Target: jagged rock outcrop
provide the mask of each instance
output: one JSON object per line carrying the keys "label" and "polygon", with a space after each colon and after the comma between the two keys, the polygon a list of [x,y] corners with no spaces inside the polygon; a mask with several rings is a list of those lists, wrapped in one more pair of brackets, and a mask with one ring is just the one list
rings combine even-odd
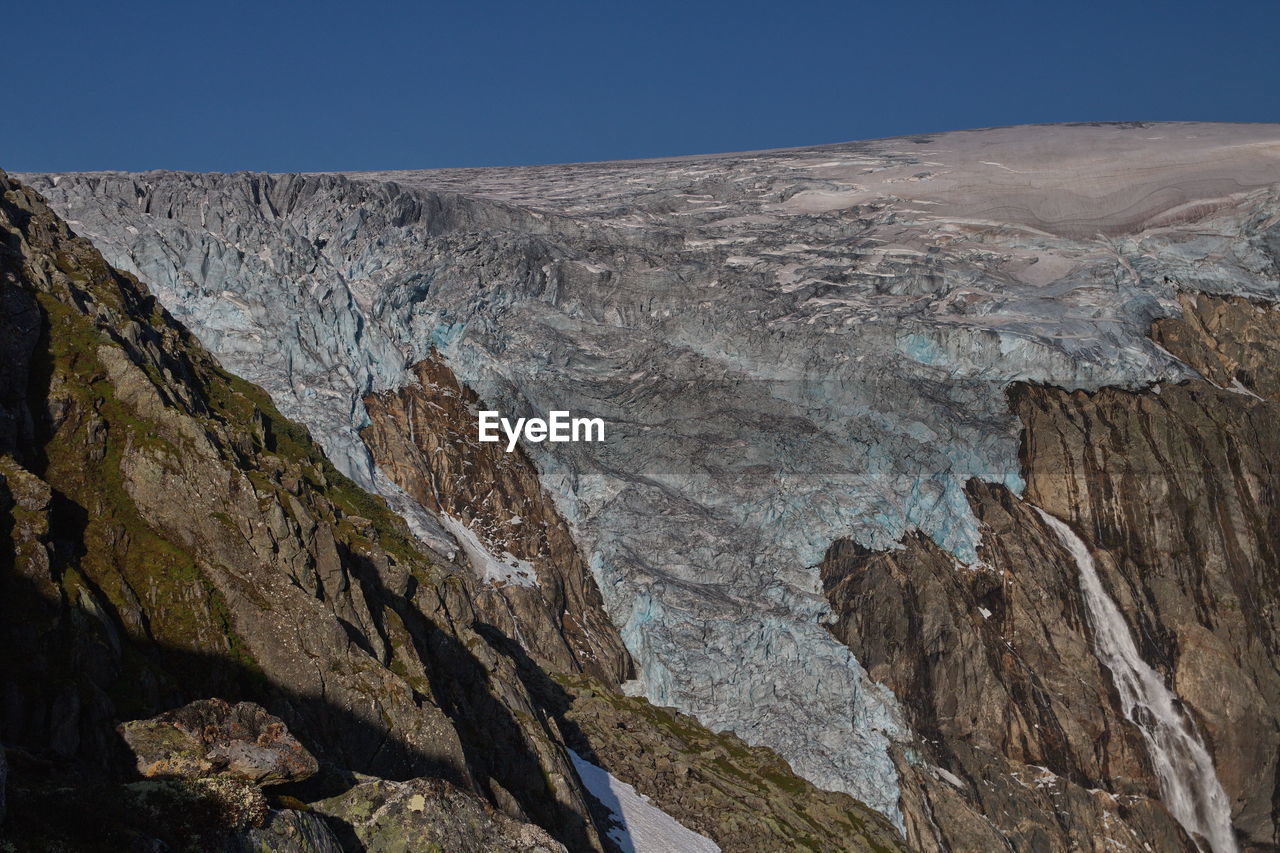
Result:
{"label": "jagged rock outcrop", "polygon": [[316,759],[288,731],[284,723],[261,707],[247,701],[233,705],[218,699],[200,700],[149,719],[122,723],[117,730],[135,757],[138,773],[145,777],[192,779],[216,776],[240,778],[262,786],[303,781],[318,771]]}
{"label": "jagged rock outcrop", "polygon": [[339,841],[323,818],[311,813],[292,809],[288,810],[274,810],[268,813],[259,826],[250,828],[240,833],[224,845],[225,849],[219,853],[345,853]]}
{"label": "jagged rock outcrop", "polygon": [[[522,450],[508,454],[502,444],[478,441],[475,410],[482,407],[475,393],[460,385],[447,366],[436,357],[413,366],[417,384],[364,397],[371,424],[360,433],[382,473],[422,506],[439,513],[467,550],[478,576],[476,607],[484,620],[521,644],[540,661],[561,672],[586,672],[616,687],[632,675],[631,662],[617,630],[604,611],[600,592],[568,527],[538,479],[538,471]],[[521,579],[506,564],[527,566],[532,576]]]}
{"label": "jagged rock outcrop", "polygon": [[[14,803],[19,807],[0,830],[0,843],[14,851],[85,851],[89,853],[142,850],[162,850],[177,853],[237,853],[265,827],[275,822],[277,815],[256,785],[241,779],[147,780],[124,783],[109,781],[83,767],[58,768],[30,754],[11,756],[14,766]],[[308,853],[305,847],[281,847],[282,853]],[[323,839],[327,829],[318,828],[310,835]],[[283,816],[285,823],[297,823],[292,817]]]}
{"label": "jagged rock outcrop", "polygon": [[277,712],[326,766],[396,778],[430,775],[446,778],[523,820],[539,821],[578,850],[601,849],[581,788],[550,720],[523,689],[514,662],[474,632],[469,582],[416,542],[398,518],[332,468],[304,431],[282,418],[261,391],[231,376],[131,278],[110,268],[88,242],[74,236],[36,194],[1,175],[0,334],[9,356],[0,365],[0,504],[5,510],[0,624],[4,743],[105,770],[117,756],[114,724],[212,694],[262,703]]}

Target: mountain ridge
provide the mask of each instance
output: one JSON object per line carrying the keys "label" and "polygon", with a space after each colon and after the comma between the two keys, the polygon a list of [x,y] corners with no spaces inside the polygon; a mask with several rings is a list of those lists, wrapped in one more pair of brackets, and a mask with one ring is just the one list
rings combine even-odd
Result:
{"label": "mountain ridge", "polygon": [[[363,397],[413,386],[410,369],[435,349],[458,380],[495,408],[523,415],[557,408],[595,413],[618,425],[605,447],[525,447],[582,554],[639,675],[628,688],[779,751],[811,782],[858,795],[927,843],[930,831],[906,792],[963,772],[917,748],[911,719],[936,698],[909,694],[911,707],[866,671],[858,649],[892,618],[840,639],[826,629],[835,614],[818,569],[831,544],[844,538],[874,552],[898,549],[919,533],[941,553],[919,558],[983,572],[986,529],[972,499],[972,482],[1024,496],[1023,423],[1007,395],[1011,387],[1055,386],[1069,393],[1152,389],[1196,380],[1203,360],[1180,358],[1150,337],[1151,325],[1188,316],[1187,296],[1275,302],[1280,284],[1280,126],[1175,124],[1026,127],[697,160],[362,175],[180,175],[32,178],[120,264],[141,271],[210,345],[311,427],[335,460],[362,483],[379,477],[360,435],[372,419]],[[1096,826],[1043,823],[1064,848],[1096,832]],[[1103,681],[1090,715],[1125,726]],[[1274,831],[1249,818],[1257,843]],[[1088,638],[1085,623],[1065,623],[1078,639]],[[1053,583],[1069,608],[1075,592]],[[412,468],[415,450],[394,461]]]}

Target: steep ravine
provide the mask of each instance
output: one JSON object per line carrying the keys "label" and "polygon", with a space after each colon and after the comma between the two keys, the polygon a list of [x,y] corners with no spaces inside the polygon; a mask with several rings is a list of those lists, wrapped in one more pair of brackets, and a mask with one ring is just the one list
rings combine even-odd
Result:
{"label": "steep ravine", "polygon": [[1280,746],[1276,619],[1280,541],[1280,311],[1244,300],[1185,295],[1182,317],[1159,320],[1152,338],[1205,377],[1134,392],[1107,388],[1091,394],[1023,384],[1010,388],[1010,402],[1023,423],[1023,498],[998,487],[972,483],[967,494],[983,527],[979,564],[962,568],[924,537],[910,537],[900,550],[872,553],[847,542],[835,543],[821,566],[827,593],[839,620],[831,629],[900,697],[922,739],[921,752],[955,777],[949,783],[909,769],[903,798],[909,839],[922,849],[989,850],[1007,841],[1014,850],[1180,849],[1191,844],[1164,807],[1148,746],[1123,711],[1112,673],[1099,661],[1076,562],[1035,508],[1064,521],[1088,546],[1103,584],[1125,619],[1141,656],[1179,697],[1212,755],[1242,850],[1273,850],[1277,839],[1276,769]]}

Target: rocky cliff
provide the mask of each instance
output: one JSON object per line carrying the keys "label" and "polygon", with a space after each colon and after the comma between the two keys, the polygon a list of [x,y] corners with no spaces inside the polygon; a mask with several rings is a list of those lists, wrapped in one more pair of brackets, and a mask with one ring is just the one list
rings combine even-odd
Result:
{"label": "rocky cliff", "polygon": [[485,620],[551,667],[562,672],[586,671],[616,688],[632,674],[631,662],[616,628],[604,612],[600,593],[572,534],[538,479],[537,469],[523,452],[507,453],[501,444],[478,442],[476,423],[480,402],[474,393],[460,385],[447,366],[435,358],[413,366],[417,384],[364,397],[371,424],[360,433],[382,473],[422,506],[438,514],[483,577],[474,602]]}
{"label": "rocky cliff", "polygon": [[1143,657],[1156,666],[1190,711],[1215,756],[1218,776],[1230,799],[1233,823],[1247,845],[1280,845],[1280,815],[1274,798],[1280,731],[1277,721],[1277,557],[1280,553],[1279,429],[1280,314],[1270,305],[1186,295],[1181,318],[1158,321],[1152,338],[1196,368],[1203,379],[1160,386],[1140,395],[1107,390],[1091,395],[1030,388],[1014,391],[1013,402],[1026,427],[1024,463],[1027,474],[1027,499],[1069,522],[1090,543],[1103,581],[1133,630]]}
{"label": "rocky cliff", "polygon": [[983,532],[982,565],[965,571],[928,539],[911,536],[901,550],[870,552],[844,539],[832,546],[822,566],[837,621],[831,628],[902,699],[921,742],[913,746],[939,770],[919,773],[908,750],[900,756],[908,837],[920,848],[958,851],[1112,849],[1195,850],[1163,807],[1139,732],[1127,724],[1112,698],[1111,678],[1091,649],[1073,561],[1061,551],[1032,508],[1000,487],[977,486],[970,492]]}
{"label": "rocky cliff", "polygon": [[475,634],[467,580],[413,543],[400,519],[333,469],[301,429],[282,418],[261,391],[228,375],[134,280],[109,268],[88,243],[77,238],[31,192],[4,178],[4,504],[11,549],[4,572],[4,743],[106,768],[112,758],[115,722],[205,695],[252,698],[279,713],[335,769],[393,778],[437,775],[520,816],[546,825],[576,848],[601,848],[584,797],[550,722],[525,692],[512,661]]}
{"label": "rocky cliff", "polygon": [[963,572],[929,540],[912,536],[898,551],[872,552],[846,541],[835,544],[823,564],[824,580],[838,620],[831,629],[899,696],[950,785],[922,779],[908,834],[918,845],[934,837],[949,850],[987,850],[1003,835],[1018,849],[1110,849],[1148,845],[1160,850],[1187,846],[1159,801],[1168,794],[1141,728],[1127,719],[1126,699],[1094,650],[1102,627],[1092,622],[1076,563],[1035,508],[1064,520],[1087,543],[1107,593],[1116,603],[1141,655],[1172,688],[1210,749],[1236,832],[1244,849],[1267,850],[1277,845],[1276,774],[1277,759],[1275,610],[1278,513],[1277,367],[1280,363],[1280,312],[1246,300],[1183,296],[1183,315],[1156,322],[1151,336],[1203,377],[1140,391],[1070,392],[1042,385],[1014,385],[1009,399],[1024,426],[1022,459],[1027,488],[1021,499],[1001,488],[974,483],[967,494],[982,525],[981,563]]}

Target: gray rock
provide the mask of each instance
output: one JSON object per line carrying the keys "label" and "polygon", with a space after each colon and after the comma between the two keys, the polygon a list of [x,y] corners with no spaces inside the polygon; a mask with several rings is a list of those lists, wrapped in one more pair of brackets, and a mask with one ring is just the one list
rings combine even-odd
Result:
{"label": "gray rock", "polygon": [[[197,697],[214,683],[251,694],[283,715],[331,765],[397,778],[436,774],[498,799],[500,807],[570,839],[576,849],[601,850],[583,793],[553,729],[534,706],[512,656],[487,643],[475,630],[469,582],[413,538],[383,504],[339,475],[298,425],[283,419],[259,389],[231,376],[130,277],[111,269],[88,241],[74,235],[34,191],[0,174],[0,305],[0,328],[20,358],[0,361],[0,512],[14,547],[14,572],[5,573],[0,617],[9,663],[2,674],[5,743],[41,752],[63,749],[86,767],[107,766],[119,753],[117,696],[150,708],[173,696]],[[257,783],[217,775],[198,779],[149,779],[129,787],[161,804],[195,791],[217,830],[224,804],[236,819],[265,804]],[[30,832],[82,842],[110,827],[60,820],[56,809],[39,814]],[[209,755],[201,734],[198,751],[179,739],[197,773],[237,758],[235,754]],[[86,510],[88,524],[61,523],[50,495],[69,495]],[[55,430],[53,439],[34,444],[33,423]],[[250,754],[251,775],[260,775],[259,756]]]}
{"label": "gray rock", "polygon": [[565,848],[542,829],[506,816],[474,796],[437,779],[415,779],[403,782],[377,780],[361,783],[339,796],[313,804],[314,810],[351,835],[363,849],[386,853],[565,853]]}
{"label": "gray rock", "polygon": [[189,849],[205,849],[212,839],[221,839],[260,825],[270,810],[260,788],[247,780],[231,777],[192,779],[162,779],[144,780],[127,784],[121,790],[121,800],[133,823],[166,838],[181,837]]}

